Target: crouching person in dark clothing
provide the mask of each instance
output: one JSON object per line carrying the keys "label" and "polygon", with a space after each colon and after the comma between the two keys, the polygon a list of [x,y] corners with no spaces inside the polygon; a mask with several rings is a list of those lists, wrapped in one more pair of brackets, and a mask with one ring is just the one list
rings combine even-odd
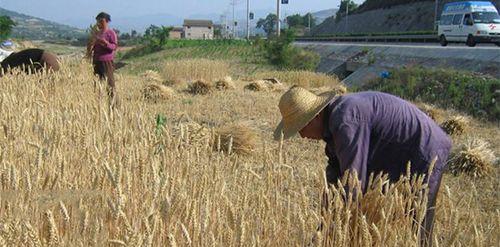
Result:
{"label": "crouching person in dark clothing", "polygon": [[[275,131],[275,139],[288,138],[298,133],[304,138],[326,141],[326,151],[329,161],[326,172],[328,182],[334,184],[347,172],[356,172],[364,192],[371,174],[387,173],[392,182],[397,181],[401,175],[406,173],[408,162],[411,162],[411,175],[425,175],[428,186],[428,206],[424,221],[420,225],[423,233],[421,241],[423,246],[431,246],[436,199],[451,147],[451,140],[441,128],[431,119],[414,105],[395,96],[378,92],[364,92],[348,94],[340,96],[329,94],[316,95],[300,87],[293,87],[280,98],[279,107],[283,119]],[[429,177],[430,166],[434,162],[434,167]]]}
{"label": "crouching person in dark clothing", "polygon": [[19,52],[12,53],[1,62],[1,66],[4,74],[13,69],[19,68],[28,73],[33,73],[40,72],[44,70],[54,72],[59,70],[59,64],[57,56],[54,54],[41,49],[26,49]]}

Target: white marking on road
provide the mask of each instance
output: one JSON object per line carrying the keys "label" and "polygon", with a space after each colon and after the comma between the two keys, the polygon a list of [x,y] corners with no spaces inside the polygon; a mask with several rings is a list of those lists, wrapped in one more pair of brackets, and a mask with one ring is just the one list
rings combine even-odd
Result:
{"label": "white marking on road", "polygon": [[338,42],[331,42],[325,41],[327,42],[314,41],[316,42],[296,42],[296,44],[303,45],[325,45],[346,46],[350,46],[373,47],[390,47],[413,48],[417,48],[440,49],[458,49],[471,50],[475,49],[480,50],[489,50],[500,53],[500,47],[498,47],[493,44],[477,44],[476,47],[470,47],[460,44],[454,44],[443,47],[438,44],[418,43],[368,43],[354,42],[356,43]]}

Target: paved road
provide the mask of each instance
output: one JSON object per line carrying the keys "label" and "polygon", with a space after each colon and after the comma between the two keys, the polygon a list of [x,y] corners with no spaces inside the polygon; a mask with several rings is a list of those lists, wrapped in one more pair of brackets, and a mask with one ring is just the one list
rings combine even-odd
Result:
{"label": "paved road", "polygon": [[453,50],[455,49],[478,50],[490,50],[493,52],[498,52],[500,55],[500,47],[493,44],[479,44],[474,47],[469,47],[464,44],[450,44],[444,48],[437,43],[401,43],[369,42],[340,42],[322,41],[318,41],[306,42],[300,41],[295,44],[304,45],[319,45],[317,44],[325,45],[348,46],[374,47],[390,47],[413,48],[421,48],[438,49],[442,49],[446,50],[449,49]]}
{"label": "paved road", "polygon": [[295,45],[305,47],[310,47],[321,55],[326,56],[335,52],[335,54],[347,54],[350,56],[354,55],[368,47],[374,55],[391,55],[396,57],[409,57],[426,58],[452,60],[463,59],[471,61],[472,60],[486,62],[500,63],[500,47],[494,46],[487,44],[481,44],[475,47],[469,47],[459,44],[454,44],[450,46],[443,47],[438,44],[414,43],[358,43],[323,42],[297,42]]}

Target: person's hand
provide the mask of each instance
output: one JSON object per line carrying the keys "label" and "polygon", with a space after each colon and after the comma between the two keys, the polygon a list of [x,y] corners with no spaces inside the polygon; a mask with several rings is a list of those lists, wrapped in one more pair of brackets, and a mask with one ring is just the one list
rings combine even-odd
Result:
{"label": "person's hand", "polygon": [[110,43],[108,41],[102,38],[97,38],[97,40],[96,41],[100,44],[104,46],[106,46]]}

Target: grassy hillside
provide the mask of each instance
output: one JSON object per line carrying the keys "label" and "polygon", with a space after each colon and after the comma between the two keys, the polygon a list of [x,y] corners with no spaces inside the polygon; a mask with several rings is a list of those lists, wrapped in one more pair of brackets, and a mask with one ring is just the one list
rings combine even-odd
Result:
{"label": "grassy hillside", "polygon": [[500,98],[497,91],[500,90],[500,79],[477,75],[469,73],[451,70],[432,70],[421,68],[405,68],[392,71],[391,76],[386,79],[378,79],[362,87],[362,89],[382,91],[397,95],[401,97],[413,100],[420,100],[443,106],[441,107],[460,109],[465,112],[474,116],[488,118],[494,120],[500,120]]}
{"label": "grassy hillside", "polygon": [[[421,0],[367,0],[357,9],[349,13],[348,19],[343,16],[337,20],[331,16],[323,22],[312,30],[313,35],[325,35],[367,33],[409,32],[413,32],[430,31],[434,30],[435,8],[435,1]],[[444,4],[450,2],[456,2],[456,0],[443,0],[438,2],[438,20]],[[500,0],[494,0],[493,3],[500,9]]]}
{"label": "grassy hillside", "polygon": [[85,35],[83,30],[64,25],[49,21],[43,19],[30,16],[0,8],[0,15],[5,15],[10,17],[17,23],[13,30],[13,37],[31,40],[53,40],[68,39],[77,38]]}
{"label": "grassy hillside", "polygon": [[[365,0],[354,12],[353,10],[353,14],[377,9],[381,9],[390,8],[394,6],[401,5],[418,2],[435,2],[432,0]],[[491,2],[496,5],[497,9],[498,8],[500,7],[500,1],[498,0],[493,0],[489,2]],[[443,6],[443,2],[457,2],[461,0],[453,0],[451,1],[440,1],[439,5]]]}

